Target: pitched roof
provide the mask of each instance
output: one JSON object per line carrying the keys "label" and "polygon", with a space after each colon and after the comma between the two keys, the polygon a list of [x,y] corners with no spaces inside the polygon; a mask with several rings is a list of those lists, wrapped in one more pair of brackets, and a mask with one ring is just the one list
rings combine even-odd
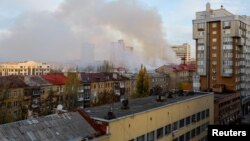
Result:
{"label": "pitched roof", "polygon": [[5,124],[0,125],[0,140],[3,141],[13,140],[17,141],[21,141],[26,140],[24,141],[39,140],[47,140],[60,141],[73,140],[82,139],[86,137],[90,137],[94,135],[96,132],[94,129],[79,113],[75,112],[70,112],[72,113],[57,114],[49,115],[50,116],[40,117],[35,119],[31,119]]}
{"label": "pitched roof", "polygon": [[54,85],[64,85],[66,82],[66,78],[67,80],[66,76],[63,75],[65,74],[59,73],[55,74],[52,74],[42,75],[42,79],[43,78],[51,84]]}
{"label": "pitched roof", "polygon": [[81,81],[86,83],[97,82],[113,81],[118,81],[127,80],[129,79],[116,73],[110,73],[102,72],[100,73],[81,73]]}
{"label": "pitched roof", "polygon": [[180,64],[182,65],[170,65],[166,67],[172,68],[174,71],[186,71],[184,70],[189,71],[195,71],[195,64],[188,64],[190,65],[184,64]]}
{"label": "pitched roof", "polygon": [[27,87],[28,85],[24,83],[24,82],[21,77],[22,76],[1,76],[0,79],[0,88],[20,88]]}
{"label": "pitched roof", "polygon": [[36,75],[32,76],[24,76],[23,79],[24,81],[27,85],[32,87],[33,86],[47,86],[51,84],[48,82],[40,76],[34,76]]}

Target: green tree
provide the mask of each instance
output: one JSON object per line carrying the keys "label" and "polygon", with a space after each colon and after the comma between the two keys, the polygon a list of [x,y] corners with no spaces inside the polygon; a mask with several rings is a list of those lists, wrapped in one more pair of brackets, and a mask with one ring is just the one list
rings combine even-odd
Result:
{"label": "green tree", "polygon": [[136,87],[136,92],[133,96],[132,94],[132,98],[144,97],[149,96],[149,75],[147,73],[146,67],[145,67],[142,65],[137,76]]}
{"label": "green tree", "polygon": [[78,90],[80,83],[80,79],[79,81],[77,73],[71,72],[69,72],[67,76],[67,78],[65,86],[66,95],[66,99],[65,104],[66,102],[66,108],[71,111],[75,109],[77,105],[76,101],[77,103]]}

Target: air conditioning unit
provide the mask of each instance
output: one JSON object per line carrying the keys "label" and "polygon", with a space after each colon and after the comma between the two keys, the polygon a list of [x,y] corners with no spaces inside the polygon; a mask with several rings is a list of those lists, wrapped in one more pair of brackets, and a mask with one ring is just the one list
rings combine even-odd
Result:
{"label": "air conditioning unit", "polygon": [[172,133],[172,136],[175,137],[177,133],[178,130],[174,130]]}

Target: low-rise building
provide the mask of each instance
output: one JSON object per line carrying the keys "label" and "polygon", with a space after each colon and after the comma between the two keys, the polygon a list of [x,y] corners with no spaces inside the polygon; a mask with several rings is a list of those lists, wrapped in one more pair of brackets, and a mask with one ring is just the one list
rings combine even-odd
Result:
{"label": "low-rise building", "polygon": [[11,122],[19,120],[24,118],[27,116],[25,111],[28,109],[25,107],[24,106],[24,102],[23,100],[26,95],[25,87],[26,89],[28,86],[28,85],[24,83],[20,77],[14,76],[4,76],[0,77],[0,124],[3,123]]}
{"label": "low-rise building", "polygon": [[168,74],[170,79],[169,82],[169,88],[171,89],[175,89],[177,88],[185,90],[192,90],[193,80],[193,75],[195,72],[195,65],[193,64],[188,64],[190,65],[184,64],[180,64],[182,65],[166,65],[162,66],[157,69],[156,68],[156,72],[161,73]]}
{"label": "low-rise building", "polygon": [[134,99],[127,102],[126,101],[115,103],[111,105],[106,105],[95,107],[87,108],[83,111],[82,109],[82,115],[87,115],[97,124],[110,136],[104,141],[121,141],[126,140],[128,141],[155,140],[163,141],[168,140],[189,140],[193,141],[202,140],[206,140],[207,134],[207,124],[214,124],[214,108],[213,106],[214,98],[212,93],[202,93],[200,92],[189,95],[179,96],[179,97],[163,99],[160,101],[156,99],[156,96],[152,96],[143,98]]}
{"label": "low-rise building", "polygon": [[[88,101],[90,98],[92,101],[96,101],[98,100],[97,98],[98,94],[112,93],[118,96],[129,95],[130,90],[130,86],[129,79],[120,75],[116,73],[80,73],[80,81],[83,83],[84,87],[85,85],[84,90],[88,91],[85,94],[86,99],[84,100]],[[90,90],[90,94],[89,92]]]}
{"label": "low-rise building", "polygon": [[46,64],[47,63],[43,63],[32,61],[25,61],[23,62],[5,63],[0,63],[0,76],[18,75],[41,75],[46,74],[50,72],[50,65]]}
{"label": "low-rise building", "polygon": [[223,125],[224,124],[231,124],[235,123],[240,120],[240,93],[227,93],[222,94],[214,94],[214,123],[217,124]]}

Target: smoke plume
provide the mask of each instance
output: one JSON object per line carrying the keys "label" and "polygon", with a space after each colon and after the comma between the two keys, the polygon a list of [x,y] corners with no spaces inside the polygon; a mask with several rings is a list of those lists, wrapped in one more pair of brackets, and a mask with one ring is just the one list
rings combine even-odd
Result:
{"label": "smoke plume", "polygon": [[[161,18],[157,12],[134,0],[118,0],[114,1],[94,0],[65,0],[54,12],[46,12],[26,13],[21,15],[13,27],[9,29],[8,36],[3,36],[0,40],[0,54],[2,61],[11,61],[34,60],[42,61],[67,62],[77,60],[81,61],[81,65],[93,63],[96,60],[109,60],[118,66],[121,65],[125,65],[129,67],[137,67],[141,64],[154,65],[159,65],[169,63],[176,63],[177,58],[171,48],[167,44],[164,38],[164,34],[162,28],[162,23]],[[121,45],[114,46],[110,43],[122,39],[123,39],[125,46],[132,46],[133,50],[122,49]]]}

